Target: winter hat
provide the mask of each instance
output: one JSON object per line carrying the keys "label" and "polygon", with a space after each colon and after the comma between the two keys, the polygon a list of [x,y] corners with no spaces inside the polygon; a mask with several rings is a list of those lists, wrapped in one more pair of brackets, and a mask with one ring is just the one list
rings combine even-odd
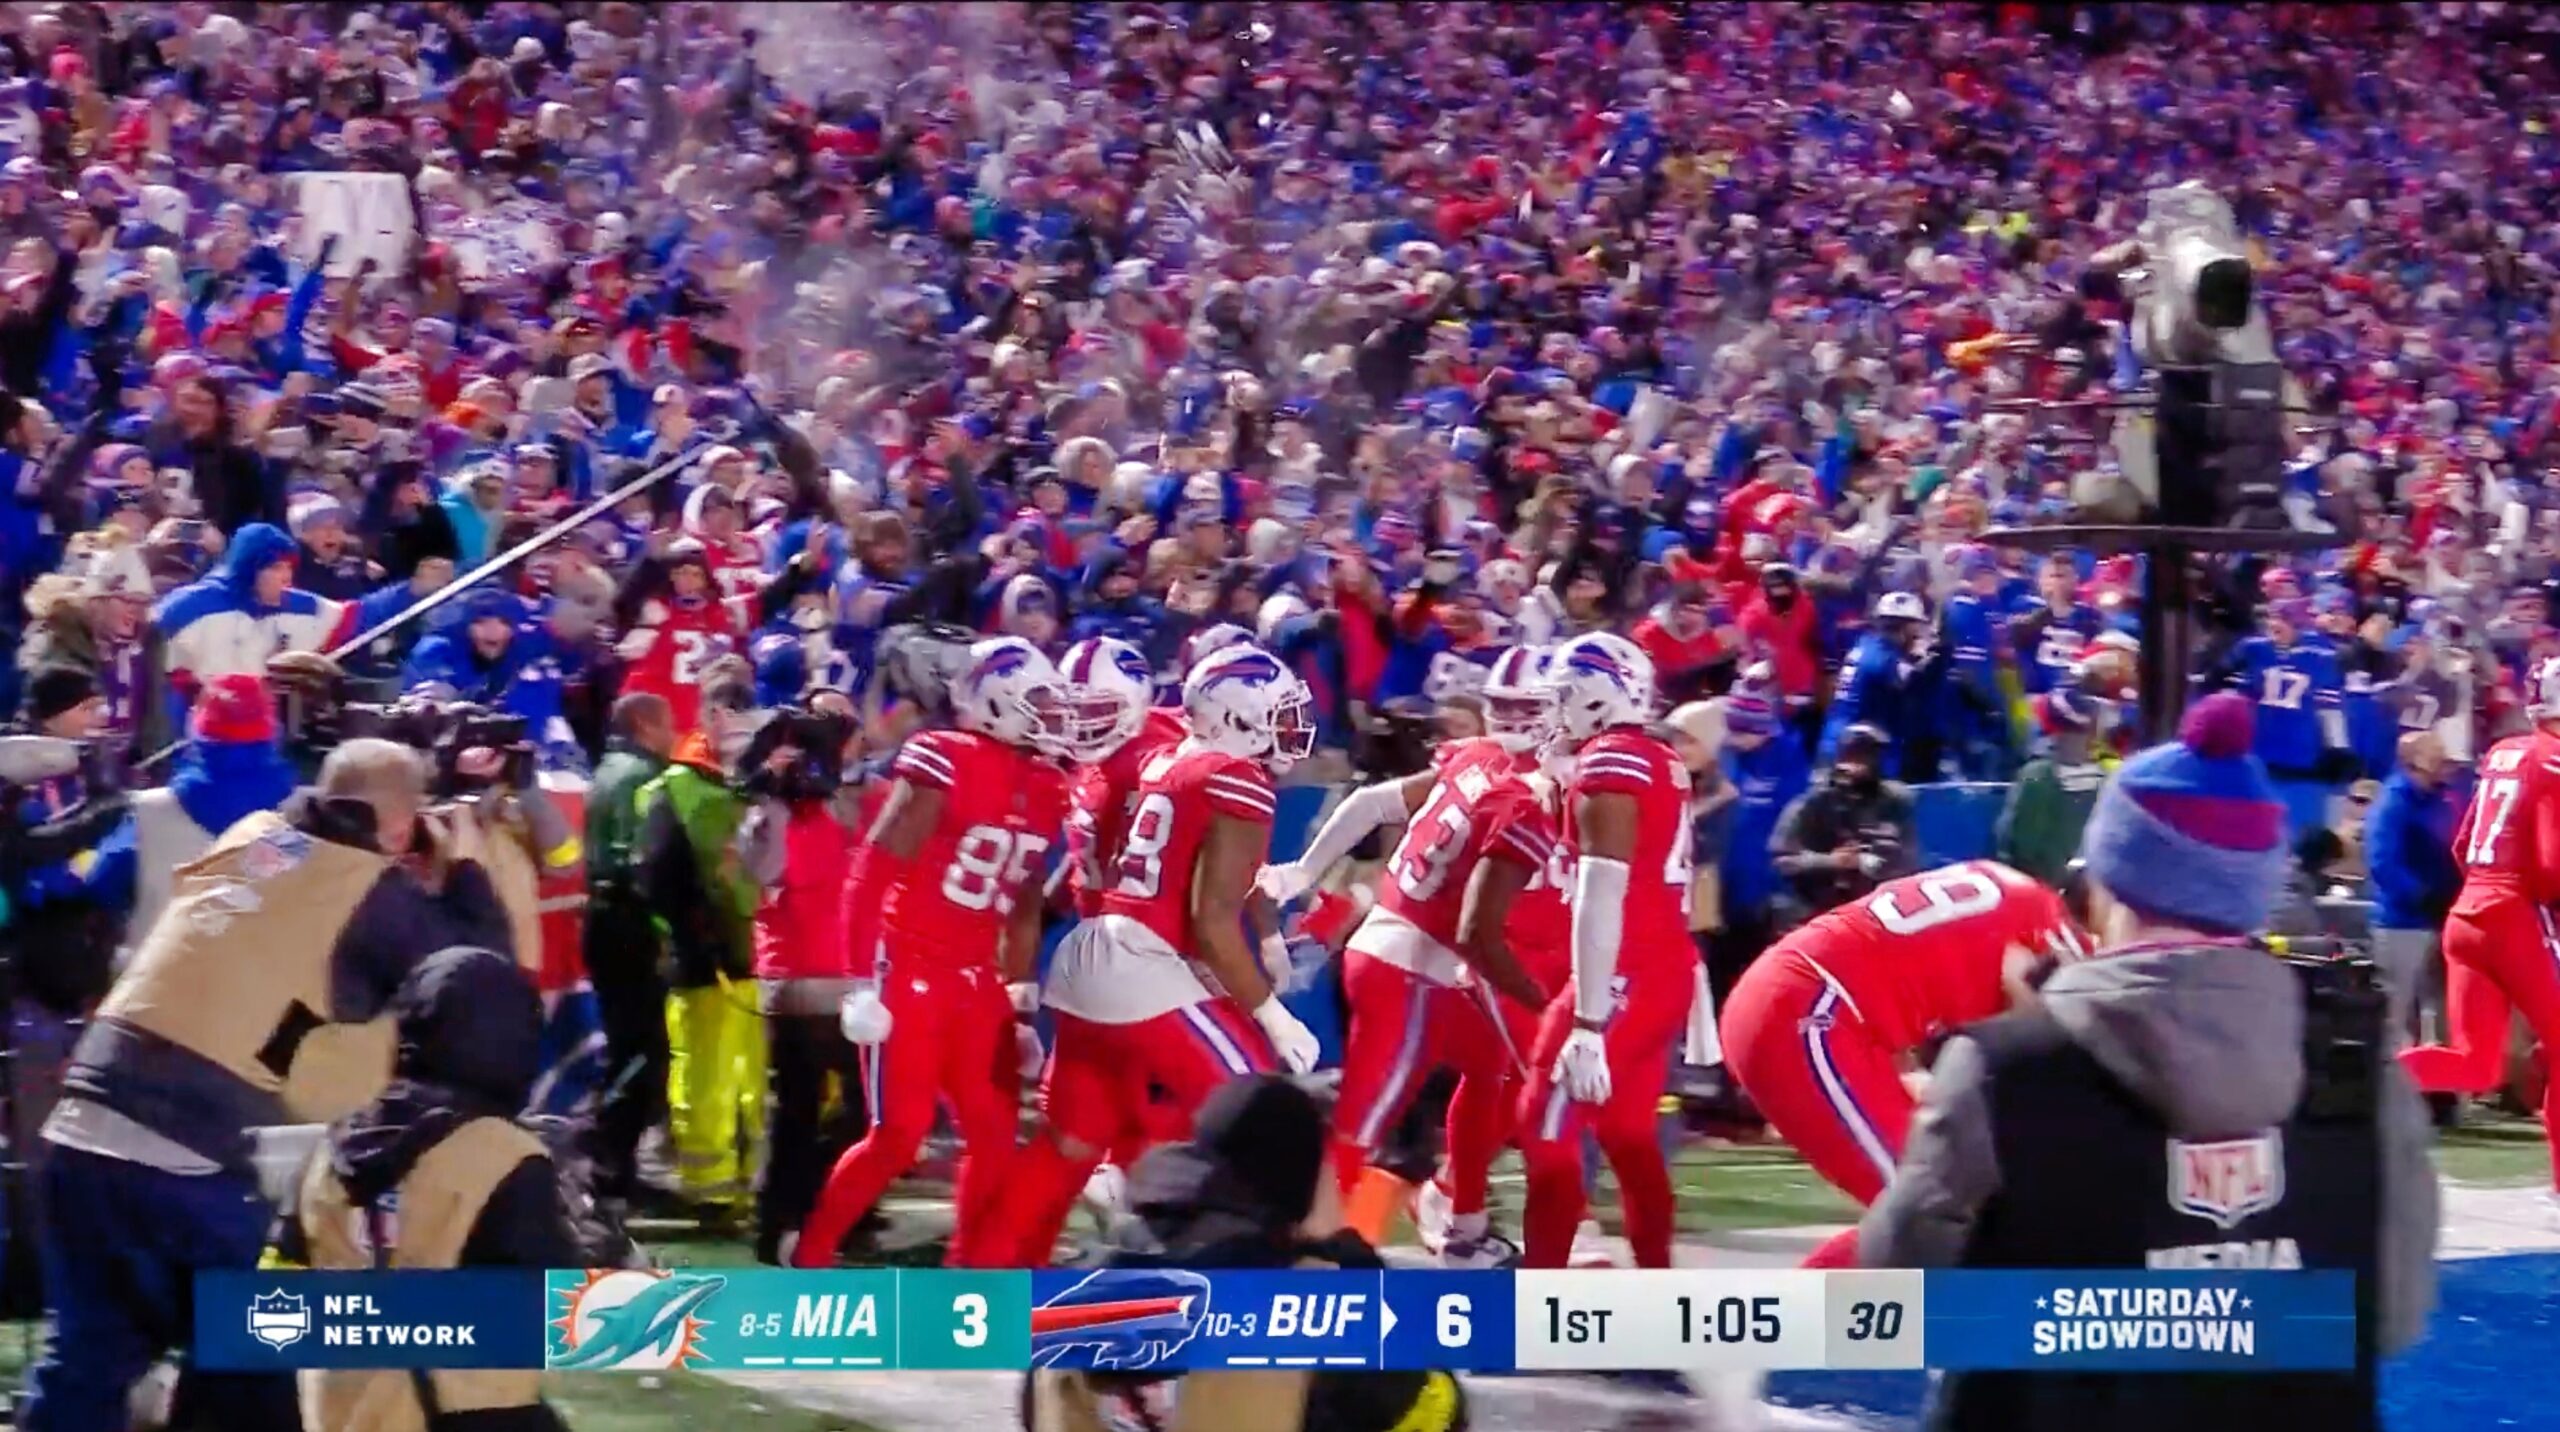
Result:
{"label": "winter hat", "polygon": [[296,540],[306,539],[318,527],[333,520],[343,526],[348,516],[346,506],[327,494],[310,493],[295,498],[289,506],[289,525]]}
{"label": "winter hat", "polygon": [[70,665],[47,665],[35,672],[28,682],[25,698],[26,713],[29,720],[40,723],[74,709],[99,694],[96,678],[88,671]]}
{"label": "winter hat", "polygon": [[2083,835],[2081,853],[2088,875],[2110,895],[2154,920],[2219,934],[2244,935],[2262,927],[2289,865],[2285,812],[2253,747],[2252,705],[2234,692],[2210,696],[2187,712],[2175,742],[2154,746],[2127,760],[2102,790]]}
{"label": "winter hat", "polygon": [[1724,722],[1727,733],[1749,736],[1766,736],[1774,734],[1778,726],[1778,714],[1771,675],[1764,662],[1744,673],[1724,699]]}
{"label": "winter hat", "polygon": [[278,736],[273,703],[263,679],[254,674],[236,673],[215,677],[206,682],[195,704],[191,720],[191,735],[209,744],[271,744]]}

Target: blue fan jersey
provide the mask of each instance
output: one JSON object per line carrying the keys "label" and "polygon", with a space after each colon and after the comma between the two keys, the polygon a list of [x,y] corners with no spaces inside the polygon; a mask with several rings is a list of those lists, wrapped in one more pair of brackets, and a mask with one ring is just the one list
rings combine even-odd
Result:
{"label": "blue fan jersey", "polygon": [[2255,752],[2275,771],[2305,771],[2314,766],[2327,743],[2321,713],[2341,710],[2342,681],[2335,651],[2327,642],[2305,637],[2282,649],[2262,634],[2245,639],[2231,657],[2238,690],[2256,704]]}

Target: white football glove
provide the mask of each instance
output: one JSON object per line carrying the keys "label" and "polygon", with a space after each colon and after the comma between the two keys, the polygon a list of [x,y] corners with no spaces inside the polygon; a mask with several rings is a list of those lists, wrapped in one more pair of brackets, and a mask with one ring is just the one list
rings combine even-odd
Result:
{"label": "white football glove", "polygon": [[845,996],[840,1007],[840,1027],[846,1039],[859,1046],[876,1046],[888,1037],[892,1024],[891,1014],[881,999],[877,981],[858,981]]}
{"label": "white football glove", "polygon": [[1260,964],[1276,996],[1291,993],[1294,980],[1294,965],[1286,939],[1275,932],[1264,937],[1259,946]]}
{"label": "white football glove", "polygon": [[1039,1009],[1041,1001],[1041,985],[1031,981],[1009,983],[1006,988],[1009,1001],[1014,1012],[1019,1017],[1028,1018]]}
{"label": "white football glove", "polygon": [[1607,1102],[1611,1096],[1612,1086],[1605,1042],[1600,1032],[1577,1028],[1570,1033],[1561,1050],[1553,1070],[1554,1077],[1570,1098],[1578,1102],[1594,1104]]}
{"label": "white football glove", "polygon": [[1265,895],[1276,903],[1288,904],[1314,886],[1316,875],[1295,861],[1282,864],[1263,866],[1257,875],[1257,885]]}
{"label": "white football glove", "polygon": [[1016,1022],[1015,1030],[1019,1076],[1026,1081],[1036,1083],[1040,1078],[1046,1065],[1046,1052],[1035,1028],[1027,1022]]}
{"label": "white football glove", "polygon": [[1252,1016],[1265,1032],[1288,1071],[1294,1074],[1306,1074],[1314,1068],[1320,1054],[1320,1045],[1315,1035],[1275,997],[1266,1001],[1252,1011]]}

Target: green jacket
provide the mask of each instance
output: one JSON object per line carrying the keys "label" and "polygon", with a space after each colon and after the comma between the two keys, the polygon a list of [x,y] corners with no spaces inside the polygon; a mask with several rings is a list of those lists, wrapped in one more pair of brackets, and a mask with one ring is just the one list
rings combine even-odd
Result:
{"label": "green jacket", "polygon": [[2057,889],[2062,886],[2107,773],[2095,761],[2064,767],[2047,758],[2037,758],[2021,769],[1996,826],[1996,847],[2000,860]]}
{"label": "green jacket", "polygon": [[635,805],[641,826],[633,871],[640,890],[667,936],[674,986],[695,989],[713,983],[720,971],[741,979],[751,970],[754,918],[763,892],[745,870],[733,840],[751,803],[707,762],[707,749],[697,752],[679,751],[677,760],[640,787]]}
{"label": "green jacket", "polygon": [[596,771],[588,792],[583,837],[590,885],[600,893],[629,894],[634,887],[636,852],[642,827],[637,799],[642,788],[666,769],[666,760],[616,739]]}

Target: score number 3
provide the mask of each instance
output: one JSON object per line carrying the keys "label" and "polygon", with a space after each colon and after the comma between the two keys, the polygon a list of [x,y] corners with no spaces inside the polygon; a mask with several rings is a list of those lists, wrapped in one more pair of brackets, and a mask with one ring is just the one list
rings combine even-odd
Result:
{"label": "score number 3", "polygon": [[984,1295],[973,1292],[960,1294],[953,1301],[953,1313],[957,1322],[952,1335],[954,1344],[959,1347],[973,1349],[984,1347],[988,1340],[989,1305]]}

